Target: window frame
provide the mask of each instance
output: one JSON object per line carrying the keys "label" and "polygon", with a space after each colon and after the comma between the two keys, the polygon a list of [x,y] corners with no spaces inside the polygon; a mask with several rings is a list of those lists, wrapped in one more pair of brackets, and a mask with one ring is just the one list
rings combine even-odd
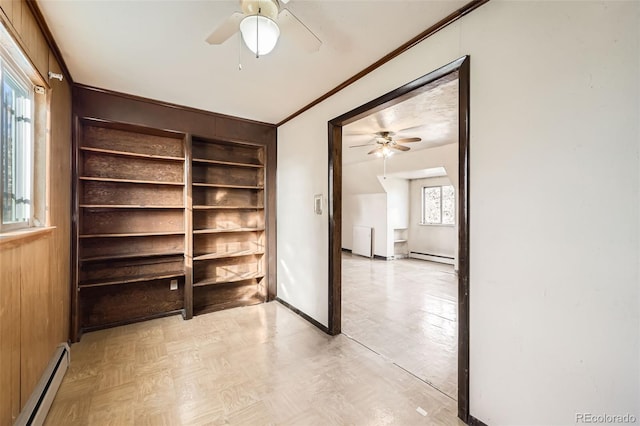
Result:
{"label": "window frame", "polygon": [[[457,209],[456,204],[456,194],[455,187],[450,184],[446,185],[426,185],[421,187],[421,216],[419,225],[430,226],[439,226],[452,227],[456,225],[456,215],[455,213]],[[427,222],[426,217],[426,198],[425,196],[427,189],[439,188],[440,210],[440,222]],[[453,223],[443,223],[444,212],[443,191],[443,187],[451,187],[453,194],[453,208],[454,206]]]}
{"label": "window frame", "polygon": [[[2,98],[4,94],[4,85],[7,78],[12,80],[20,89],[24,90],[30,102],[30,109],[29,134],[27,158],[23,158],[21,166],[27,165],[29,169],[27,173],[30,177],[29,182],[28,194],[29,198],[29,211],[27,220],[5,223],[2,214],[4,206],[4,197],[0,197],[0,232],[8,232],[32,227],[34,223],[34,165],[35,160],[34,155],[35,148],[34,141],[34,119],[35,107],[34,84],[19,68],[3,50],[0,50],[0,102],[5,102]],[[4,189],[3,173],[0,173],[0,189]],[[0,117],[0,126],[5,126],[2,122],[3,117]],[[0,105],[0,111],[4,106]],[[14,140],[14,150],[16,145]]]}
{"label": "window frame", "polygon": [[[0,193],[0,241],[3,241],[15,234],[22,234],[26,231],[50,228],[47,211],[49,193],[48,184],[49,167],[48,163],[49,139],[48,123],[49,117],[49,86],[33,64],[29,59],[11,31],[6,27],[4,23],[0,21],[0,63],[1,73],[6,71],[16,83],[24,89],[30,100],[29,147],[29,206],[28,220],[17,222],[3,223],[3,195]],[[2,181],[3,177],[0,172],[0,192],[4,189]],[[0,149],[0,157],[4,155]],[[3,163],[0,158],[0,168]],[[0,86],[0,94],[3,92]]]}

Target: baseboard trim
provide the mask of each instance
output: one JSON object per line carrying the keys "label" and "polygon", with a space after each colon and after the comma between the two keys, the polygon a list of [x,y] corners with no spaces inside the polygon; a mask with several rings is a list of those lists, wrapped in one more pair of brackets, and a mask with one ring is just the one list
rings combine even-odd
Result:
{"label": "baseboard trim", "polygon": [[417,259],[421,260],[425,260],[453,265],[456,264],[453,257],[432,254],[417,252],[409,252],[409,258]]}
{"label": "baseboard trim", "polygon": [[341,252],[352,253],[352,250],[350,249],[344,248],[340,249],[343,251]]}
{"label": "baseboard trim", "polygon": [[311,317],[278,297],[276,297],[275,300],[293,312],[312,324],[319,329],[325,333],[330,334],[328,328],[320,323],[316,320]]}
{"label": "baseboard trim", "polygon": [[469,419],[468,424],[470,426],[488,426],[487,424],[471,415],[469,415]]}
{"label": "baseboard trim", "polygon": [[35,388],[20,414],[16,420],[13,426],[36,426],[43,425],[52,403],[64,376],[70,364],[70,347],[66,342],[59,345]]}

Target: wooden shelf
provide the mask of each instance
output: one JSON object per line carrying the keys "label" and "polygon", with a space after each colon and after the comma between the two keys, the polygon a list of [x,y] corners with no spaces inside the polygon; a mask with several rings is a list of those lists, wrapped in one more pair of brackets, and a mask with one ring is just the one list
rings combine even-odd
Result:
{"label": "wooden shelf", "polygon": [[194,306],[194,314],[199,315],[216,312],[221,310],[233,308],[240,307],[250,306],[260,304],[266,302],[266,298],[256,294],[248,299],[237,301],[232,301],[224,303],[217,304],[214,306]]}
{"label": "wooden shelf", "polygon": [[94,234],[83,234],[79,235],[79,238],[101,238],[110,237],[108,238],[115,237],[137,237],[156,236],[179,235],[183,235],[186,233],[183,231],[177,231],[173,232],[159,232],[137,233],[116,233]]}
{"label": "wooden shelf", "polygon": [[218,209],[237,210],[261,210],[265,208],[262,206],[221,206],[201,205],[194,205],[192,210],[214,210]]}
{"label": "wooden shelf", "polygon": [[257,190],[264,189],[264,186],[238,185],[217,184],[209,183],[193,183],[194,188],[195,187],[204,187],[219,188],[242,189],[253,189]]}
{"label": "wooden shelf", "polygon": [[87,257],[80,259],[80,262],[84,263],[97,262],[107,261],[114,260],[122,260],[143,258],[164,257],[179,256],[184,255],[184,251],[176,251],[172,252],[152,253],[132,253],[116,255],[110,255]]}
{"label": "wooden shelf", "polygon": [[194,230],[192,234],[207,234],[226,233],[230,233],[253,232],[260,232],[265,230],[265,228],[230,228],[228,229],[208,229]]}
{"label": "wooden shelf", "polygon": [[185,157],[161,156],[157,155],[145,154],[123,151],[112,150],[99,148],[87,147],[79,147],[81,151],[98,153],[110,155],[129,157],[141,158],[159,160],[176,161],[185,162]]}
{"label": "wooden shelf", "polygon": [[196,261],[219,259],[247,256],[256,255],[263,255],[265,250],[245,250],[243,251],[230,252],[218,253],[214,253],[199,255],[194,257],[193,260]]}
{"label": "wooden shelf", "polygon": [[164,182],[160,181],[140,180],[126,179],[110,178],[100,177],[82,176],[78,178],[81,180],[87,181],[108,182],[119,183],[142,184],[163,185],[184,186],[184,182]]}
{"label": "wooden shelf", "polygon": [[84,281],[79,283],[79,289],[86,288],[97,287],[131,283],[163,279],[182,277],[184,276],[184,271],[174,271],[160,274],[132,275],[120,277],[104,278],[106,279]]}
{"label": "wooden shelf", "polygon": [[123,209],[184,209],[184,206],[161,206],[139,205],[119,205],[97,204],[80,204],[79,207],[82,208],[99,208],[104,209],[102,208]]}
{"label": "wooden shelf", "polygon": [[264,168],[264,165],[260,164],[243,163],[223,161],[217,160],[212,160],[200,158],[193,158],[191,162],[198,163],[228,166],[239,167],[260,168]]}
{"label": "wooden shelf", "polygon": [[218,276],[210,278],[205,279],[197,282],[194,282],[193,286],[196,287],[229,283],[248,280],[255,279],[259,279],[264,277],[264,272],[248,272],[250,273],[237,274],[226,276]]}

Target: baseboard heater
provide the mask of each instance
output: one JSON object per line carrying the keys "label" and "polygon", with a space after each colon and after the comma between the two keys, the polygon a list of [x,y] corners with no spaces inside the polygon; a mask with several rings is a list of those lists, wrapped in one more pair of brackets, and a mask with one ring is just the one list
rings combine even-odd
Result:
{"label": "baseboard heater", "polygon": [[13,426],[38,426],[43,424],[63,378],[69,366],[70,360],[70,349],[68,343],[62,343],[56,350],[41,378],[22,411]]}
{"label": "baseboard heater", "polygon": [[425,260],[454,265],[455,263],[454,258],[452,257],[416,252],[411,251],[409,254],[410,259],[411,258]]}

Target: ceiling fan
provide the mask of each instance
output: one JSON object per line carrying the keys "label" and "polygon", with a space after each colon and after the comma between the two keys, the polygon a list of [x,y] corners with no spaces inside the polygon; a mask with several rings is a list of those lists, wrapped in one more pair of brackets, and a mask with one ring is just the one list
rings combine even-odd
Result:
{"label": "ceiling fan", "polygon": [[257,57],[270,53],[276,45],[282,28],[286,35],[295,41],[304,49],[310,52],[317,51],[322,43],[318,37],[288,9],[281,8],[280,3],[287,4],[290,0],[240,0],[242,12],[235,12],[206,38],[206,42],[210,44],[222,44],[239,30],[246,45]]}
{"label": "ceiling fan", "polygon": [[370,154],[374,154],[380,157],[388,157],[392,155],[394,151],[392,150],[405,151],[409,151],[410,147],[402,145],[405,143],[421,142],[421,138],[417,137],[400,138],[396,139],[393,138],[394,132],[388,131],[380,131],[375,133],[376,137],[368,143],[359,145],[352,145],[350,148],[366,146],[377,145],[374,149],[367,153]]}

